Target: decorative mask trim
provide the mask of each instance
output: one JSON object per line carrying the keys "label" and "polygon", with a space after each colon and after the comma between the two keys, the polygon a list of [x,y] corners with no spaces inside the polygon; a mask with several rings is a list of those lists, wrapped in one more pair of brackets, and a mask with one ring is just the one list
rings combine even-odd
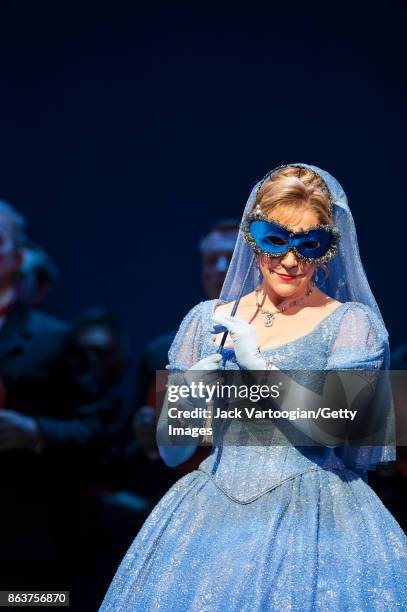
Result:
{"label": "decorative mask trim", "polygon": [[315,263],[320,264],[330,260],[336,255],[340,237],[340,233],[337,227],[324,224],[318,224],[308,228],[304,231],[318,230],[321,229],[329,232],[332,237],[332,241],[327,251],[321,257],[313,258],[305,256],[298,251],[296,247],[291,247],[282,253],[270,253],[261,248],[257,243],[251,232],[251,223],[254,221],[262,221],[274,223],[284,229],[293,234],[303,232],[293,232],[290,227],[281,223],[273,218],[269,218],[261,212],[260,207],[257,205],[256,209],[245,216],[240,226],[244,240],[249,244],[257,254],[263,254],[268,257],[283,257],[288,250],[294,251],[297,257],[301,260],[308,263]]}

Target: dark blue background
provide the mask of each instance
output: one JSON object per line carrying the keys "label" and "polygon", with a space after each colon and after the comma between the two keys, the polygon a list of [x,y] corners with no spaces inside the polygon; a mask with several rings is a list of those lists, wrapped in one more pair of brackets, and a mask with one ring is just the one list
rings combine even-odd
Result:
{"label": "dark blue background", "polygon": [[240,217],[251,186],[270,168],[284,162],[305,161],[329,170],[343,184],[355,217],[362,257],[374,292],[385,316],[393,345],[405,339],[404,316],[406,202],[404,50],[406,12],[401,2],[371,3],[296,3],[229,5],[155,3],[142,9],[134,3],[41,3],[2,2],[0,12],[0,46],[1,82],[0,195],[26,213],[31,236],[44,246],[59,265],[62,276],[48,303],[49,310],[70,319],[83,307],[102,303],[115,312],[128,333],[134,358],[147,339],[176,326],[188,309],[201,298],[197,241],[218,217]]}

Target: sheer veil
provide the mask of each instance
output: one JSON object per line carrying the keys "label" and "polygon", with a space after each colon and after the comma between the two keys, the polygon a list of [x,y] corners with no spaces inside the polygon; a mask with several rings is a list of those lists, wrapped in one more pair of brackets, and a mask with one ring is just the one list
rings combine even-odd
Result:
{"label": "sheer veil", "polygon": [[[343,302],[351,301],[361,303],[369,307],[376,314],[378,333],[385,348],[384,355],[383,369],[388,370],[390,359],[388,333],[380,310],[371,290],[360,256],[355,226],[345,192],[337,180],[327,172],[315,166],[302,163],[284,164],[309,168],[321,176],[330,191],[333,208],[333,219],[341,234],[336,256],[326,263],[329,273],[326,280],[318,283],[319,288],[333,298]],[[234,301],[238,295],[252,259],[253,252],[251,248],[244,240],[240,231],[219,299],[226,302]],[[366,447],[362,448],[352,447],[342,448],[339,452],[348,463],[366,468],[372,467],[377,463],[395,459],[394,445],[379,447]],[[260,280],[257,266],[252,266],[247,279],[243,293],[244,295],[254,290]],[[253,188],[247,201],[243,215],[247,214],[253,207],[260,181]],[[384,438],[389,440],[389,434],[393,428],[390,421]],[[270,176],[282,166],[278,166],[267,174]],[[391,391],[387,400],[391,402]]]}
{"label": "sheer veil", "polygon": [[[299,166],[311,169],[322,177],[330,190],[333,206],[333,219],[340,232],[341,236],[337,255],[326,264],[329,270],[329,276],[325,282],[319,284],[320,289],[333,298],[343,302],[348,301],[360,302],[370,307],[376,314],[383,328],[383,333],[388,339],[388,334],[379,308],[371,290],[360,257],[354,221],[347,200],[346,194],[337,180],[327,172],[315,166],[302,163],[294,163],[287,166]],[[220,299],[228,302],[235,300],[241,287],[242,281],[247,271],[253,252],[250,246],[245,242],[240,230],[228,271],[220,295]],[[244,295],[254,290],[258,283],[258,276],[254,267],[248,278],[244,292]],[[253,188],[247,201],[243,216],[253,208],[259,182]],[[280,166],[269,172],[270,176],[282,166]]]}

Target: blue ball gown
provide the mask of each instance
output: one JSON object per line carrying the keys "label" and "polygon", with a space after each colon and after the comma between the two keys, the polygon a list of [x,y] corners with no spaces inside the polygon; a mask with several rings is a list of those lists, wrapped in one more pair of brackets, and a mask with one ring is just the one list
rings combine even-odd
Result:
{"label": "blue ball gown", "polygon": [[[104,598],[99,612],[167,611],[176,612],[202,612],[319,611],[340,612],[397,611],[406,609],[406,538],[398,524],[366,482],[363,461],[353,463],[338,451],[321,447],[297,448],[293,446],[235,446],[217,445],[196,470],[177,481],[155,507],[125,555]],[[308,334],[265,352],[279,368],[313,370],[355,368],[381,368],[384,350],[378,339],[375,315],[369,307],[357,302],[345,302],[335,309]],[[216,299],[197,304],[184,319],[170,352],[170,371],[184,370],[216,350],[209,330]],[[225,368],[238,369],[233,350],[225,352]]]}

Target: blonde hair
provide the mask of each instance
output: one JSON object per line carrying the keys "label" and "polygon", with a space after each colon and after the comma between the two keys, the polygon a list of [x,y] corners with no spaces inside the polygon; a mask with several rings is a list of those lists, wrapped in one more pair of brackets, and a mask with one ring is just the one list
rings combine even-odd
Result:
{"label": "blonde hair", "polygon": [[301,212],[305,209],[315,211],[321,224],[333,225],[331,213],[330,198],[327,186],[318,174],[308,168],[296,166],[287,166],[276,171],[260,188],[256,197],[255,206],[259,206],[262,213],[272,217],[274,212],[278,209],[284,208],[288,212]]}

